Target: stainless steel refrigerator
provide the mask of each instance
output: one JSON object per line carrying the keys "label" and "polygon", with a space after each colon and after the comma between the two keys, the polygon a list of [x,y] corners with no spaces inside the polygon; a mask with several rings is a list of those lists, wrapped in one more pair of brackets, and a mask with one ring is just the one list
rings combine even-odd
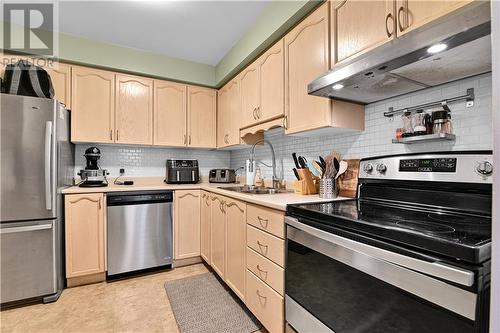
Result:
{"label": "stainless steel refrigerator", "polygon": [[57,300],[64,285],[63,244],[63,226],[64,218],[62,189],[71,185],[74,172],[74,146],[70,141],[70,112],[55,100],[5,94],[1,94],[1,199],[0,249],[1,265],[1,302],[3,306],[13,302],[41,299],[45,302]]}

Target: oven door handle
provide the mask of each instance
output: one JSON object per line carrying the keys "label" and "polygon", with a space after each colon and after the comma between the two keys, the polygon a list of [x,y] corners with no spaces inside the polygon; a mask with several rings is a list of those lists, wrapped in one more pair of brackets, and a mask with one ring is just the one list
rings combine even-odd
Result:
{"label": "oven door handle", "polygon": [[460,280],[460,273],[468,273],[456,268],[423,261],[362,243],[321,230],[302,223],[294,218],[286,217],[287,231],[287,239],[295,242],[344,264],[428,301],[439,305],[474,321],[475,318],[477,295],[472,292],[444,282],[429,275],[436,275],[437,270],[442,278]]}
{"label": "oven door handle", "polygon": [[379,259],[428,275],[465,286],[470,288],[474,283],[474,273],[467,270],[441,263],[436,258],[436,261],[426,261],[414,258],[362,243],[330,233],[323,231],[300,222],[296,218],[286,217],[286,223],[294,227],[326,241],[340,245],[350,249],[354,251],[363,253],[371,257]]}

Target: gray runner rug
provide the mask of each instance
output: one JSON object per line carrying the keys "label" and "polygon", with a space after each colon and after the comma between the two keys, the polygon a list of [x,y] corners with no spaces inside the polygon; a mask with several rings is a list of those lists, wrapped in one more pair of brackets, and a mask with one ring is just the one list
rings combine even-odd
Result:
{"label": "gray runner rug", "polygon": [[219,281],[217,277],[212,273],[203,274],[176,280],[166,282],[165,287],[177,324],[181,333],[249,333],[254,332],[262,327],[258,321],[248,310],[237,296],[233,294],[225,284]]}

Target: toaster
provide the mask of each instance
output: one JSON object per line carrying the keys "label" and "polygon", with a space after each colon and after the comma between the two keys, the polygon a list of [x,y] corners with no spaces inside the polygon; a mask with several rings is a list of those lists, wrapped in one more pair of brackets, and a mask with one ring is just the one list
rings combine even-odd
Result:
{"label": "toaster", "polygon": [[232,183],[236,182],[236,174],[234,169],[211,169],[209,173],[209,182],[212,183]]}
{"label": "toaster", "polygon": [[191,184],[198,183],[199,179],[199,168],[198,161],[194,159],[167,159],[166,164],[166,173],[165,182],[169,184]]}

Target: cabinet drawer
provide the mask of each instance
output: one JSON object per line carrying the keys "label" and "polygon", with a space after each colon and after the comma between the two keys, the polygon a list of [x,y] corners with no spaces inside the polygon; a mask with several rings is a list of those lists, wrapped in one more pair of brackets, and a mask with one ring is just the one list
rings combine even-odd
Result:
{"label": "cabinet drawer", "polygon": [[268,286],[261,281],[251,272],[247,270],[246,275],[247,283],[246,304],[249,309],[270,333],[283,332],[284,328],[284,302],[282,297]]}
{"label": "cabinet drawer", "polygon": [[284,238],[284,215],[282,212],[271,209],[253,205],[247,205],[247,223],[281,238]]}
{"label": "cabinet drawer", "polygon": [[258,277],[281,295],[284,296],[284,270],[280,267],[269,260],[260,255],[253,250],[247,247],[246,251],[246,255],[247,269],[254,273]]}
{"label": "cabinet drawer", "polygon": [[284,268],[284,240],[271,235],[260,230],[254,227],[247,224],[247,246],[251,248],[263,256],[269,259],[280,266]]}

